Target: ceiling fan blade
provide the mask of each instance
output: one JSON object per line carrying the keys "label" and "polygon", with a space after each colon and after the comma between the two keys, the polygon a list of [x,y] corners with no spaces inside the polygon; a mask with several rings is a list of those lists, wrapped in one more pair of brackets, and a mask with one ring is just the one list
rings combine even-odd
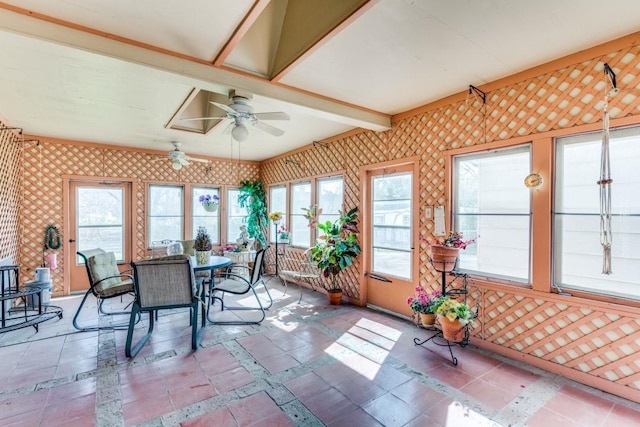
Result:
{"label": "ceiling fan blade", "polygon": [[284,131],[280,129],[262,122],[258,121],[256,122],[255,122],[254,126],[274,136],[280,136],[284,134]]}
{"label": "ceiling fan blade", "polygon": [[262,113],[255,113],[254,115],[257,119],[262,120],[289,120],[290,118],[288,114],[284,112],[264,112]]}
{"label": "ceiling fan blade", "polygon": [[220,120],[229,118],[226,116],[222,116],[224,117],[208,117],[190,118],[181,118],[180,121],[186,121],[205,120]]}
{"label": "ceiling fan blade", "polygon": [[210,163],[210,160],[198,158],[194,158],[189,156],[185,156],[185,159],[189,161],[199,162],[204,163]]}
{"label": "ceiling fan blade", "polygon": [[187,160],[183,155],[182,157],[178,158],[178,161],[184,166],[189,166],[189,162]]}
{"label": "ceiling fan blade", "polygon": [[208,101],[212,104],[225,111],[229,114],[233,116],[237,115],[238,114],[236,110],[233,109],[227,105],[213,101]]}

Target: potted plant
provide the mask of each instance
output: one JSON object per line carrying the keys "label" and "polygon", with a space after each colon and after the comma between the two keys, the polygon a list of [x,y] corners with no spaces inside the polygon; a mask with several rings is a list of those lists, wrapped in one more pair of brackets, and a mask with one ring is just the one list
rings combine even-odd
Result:
{"label": "potted plant", "polygon": [[255,183],[247,180],[241,183],[239,190],[238,202],[241,207],[247,209],[247,217],[243,220],[247,225],[247,230],[251,238],[260,243],[261,247],[266,247],[266,232],[268,225],[269,218],[267,217],[266,194],[261,182],[257,181]]}
{"label": "potted plant", "polygon": [[197,265],[205,265],[209,264],[210,260],[212,246],[212,242],[210,236],[204,226],[198,227],[196,238],[194,244],[194,248],[196,259]]}
{"label": "potted plant", "polygon": [[434,239],[429,243],[431,254],[431,261],[436,270],[441,271],[451,271],[454,269],[456,260],[460,249],[466,249],[467,246],[474,243],[476,239],[463,240],[463,235],[461,232],[451,231],[445,239]]}
{"label": "potted plant", "polygon": [[281,225],[278,230],[278,236],[279,242],[286,244],[290,242],[291,235],[286,225]]}
{"label": "potted plant", "polygon": [[464,340],[466,325],[471,322],[474,316],[467,304],[458,301],[449,297],[444,297],[442,301],[436,310],[436,314],[438,315],[438,321],[441,326],[444,338],[449,341],[454,342],[460,342]]}
{"label": "potted plant", "polygon": [[357,240],[357,214],[358,210],[356,206],[345,214],[341,212],[339,218],[333,222],[329,221],[317,225],[322,234],[316,241],[315,245],[309,249],[311,262],[316,262],[324,278],[330,279],[325,285],[331,304],[339,304],[342,297],[342,290],[338,282],[338,274],[353,264],[353,260],[362,252]]}
{"label": "potted plant", "polygon": [[408,296],[407,303],[415,315],[418,314],[422,325],[427,326],[433,325],[435,322],[437,309],[443,300],[441,292],[436,290],[434,291],[428,292],[419,284],[415,289],[417,294],[414,296]]}
{"label": "potted plant", "polygon": [[208,212],[216,212],[219,206],[220,201],[219,196],[215,194],[211,195],[206,194],[199,197],[199,201],[204,209]]}

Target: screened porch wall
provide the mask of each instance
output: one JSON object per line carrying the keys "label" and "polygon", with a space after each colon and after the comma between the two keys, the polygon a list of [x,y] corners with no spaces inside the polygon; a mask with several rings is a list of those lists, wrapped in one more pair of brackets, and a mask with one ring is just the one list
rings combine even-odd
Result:
{"label": "screened porch wall", "polygon": [[[309,176],[344,171],[345,207],[362,206],[360,198],[360,168],[365,165],[417,156],[419,160],[418,206],[414,213],[420,217],[419,235],[428,241],[433,237],[433,221],[426,220],[425,207],[448,204],[445,180],[445,152],[452,149],[517,138],[536,141],[540,134],[556,130],[576,128],[601,123],[606,87],[602,64],[607,63],[615,70],[621,93],[609,102],[611,119],[628,118],[627,122],[640,123],[640,47],[637,43],[638,33],[480,87],[487,93],[484,109],[479,98],[460,94],[394,117],[393,129],[385,132],[356,131],[262,162],[262,175],[266,185],[297,180]],[[502,285],[476,283],[477,290],[474,294],[481,311],[472,331],[473,343],[541,367],[640,403],[640,309]],[[426,242],[419,246],[419,283],[438,290],[440,274],[429,265]],[[359,263],[342,277],[343,288],[354,303],[364,303],[360,281],[361,267]],[[407,299],[403,293],[396,298]]]}

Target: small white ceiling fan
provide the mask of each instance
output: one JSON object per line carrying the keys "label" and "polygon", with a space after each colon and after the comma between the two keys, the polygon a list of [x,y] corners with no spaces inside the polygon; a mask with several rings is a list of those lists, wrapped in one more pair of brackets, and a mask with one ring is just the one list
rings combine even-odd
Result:
{"label": "small white ceiling fan", "polygon": [[180,150],[181,143],[177,141],[173,141],[170,143],[174,146],[174,150],[170,150],[168,153],[168,156],[172,163],[171,164],[174,170],[180,170],[184,166],[189,166],[189,161],[199,162],[204,163],[210,163],[210,160],[198,158],[191,157],[187,155],[187,154]]}
{"label": "small white ceiling fan", "polygon": [[212,117],[186,118],[181,120],[215,120],[228,119],[233,121],[234,126],[231,132],[232,136],[236,141],[241,142],[247,139],[249,134],[248,125],[253,126],[265,132],[275,136],[280,136],[284,134],[284,131],[261,121],[262,120],[289,120],[289,115],[284,112],[271,112],[255,113],[250,103],[251,99],[251,95],[245,94],[232,90],[230,93],[231,104],[227,105],[213,101],[208,101],[212,104],[226,112],[226,116]]}

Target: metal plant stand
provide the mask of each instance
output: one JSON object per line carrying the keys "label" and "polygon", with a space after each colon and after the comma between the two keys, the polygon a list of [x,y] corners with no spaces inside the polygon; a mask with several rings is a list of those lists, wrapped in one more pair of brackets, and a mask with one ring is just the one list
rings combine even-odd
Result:
{"label": "metal plant stand", "polygon": [[[457,272],[453,269],[446,270],[445,263],[437,263],[430,259],[430,261],[436,271],[441,272],[442,276],[441,282],[442,290],[442,295],[452,296],[463,295],[465,299],[468,292],[467,287],[468,274]],[[464,339],[460,342],[451,342],[445,339],[440,328],[433,326],[428,326],[420,325],[421,328],[434,333],[426,339],[414,338],[414,345],[422,346],[430,341],[435,345],[448,347],[450,354],[452,363],[455,367],[458,362],[457,358],[454,356],[452,347],[456,345],[463,347],[469,344],[469,332],[467,324],[464,328]],[[447,275],[452,277],[447,285]],[[460,285],[457,279],[462,279]]]}

